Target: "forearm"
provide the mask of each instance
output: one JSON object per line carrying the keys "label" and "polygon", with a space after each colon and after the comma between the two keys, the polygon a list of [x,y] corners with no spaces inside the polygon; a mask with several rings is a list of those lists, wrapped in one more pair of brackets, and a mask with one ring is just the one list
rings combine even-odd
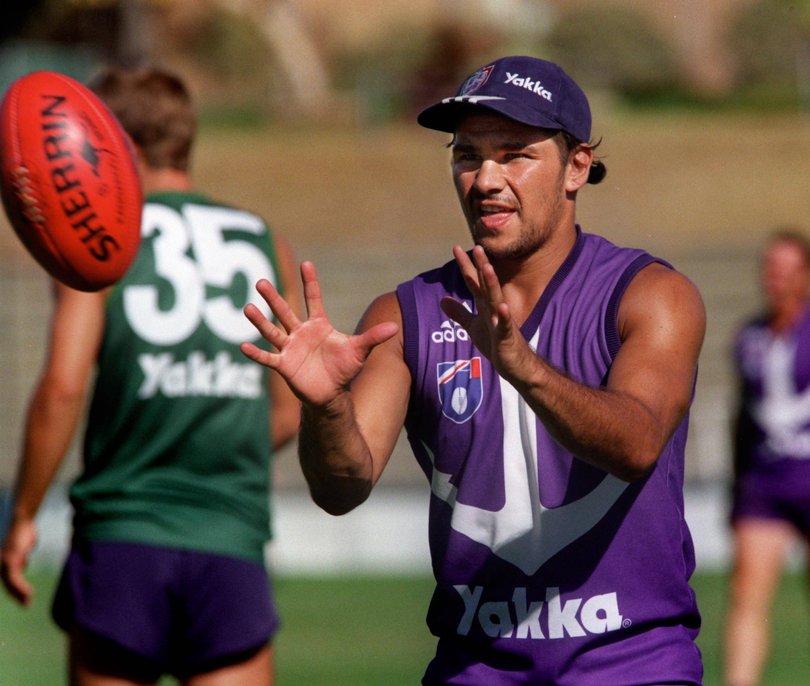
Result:
{"label": "forearm", "polygon": [[618,477],[630,481],[643,477],[654,464],[669,437],[668,433],[650,410],[641,401],[626,393],[602,387],[594,388],[576,382],[538,358],[531,371],[525,378],[511,381],[557,442],[577,457]]}
{"label": "forearm", "polygon": [[299,445],[299,460],[313,499],[320,507],[331,514],[338,515],[348,512],[366,500],[373,486],[373,462],[371,453],[357,423],[350,393],[345,392],[323,408],[307,404],[303,404]]}
{"label": "forearm", "polygon": [[15,487],[13,515],[15,519],[33,519],[53,480],[69,447],[82,410],[82,397],[68,394],[63,396],[43,386],[35,392],[28,411],[22,455]]}

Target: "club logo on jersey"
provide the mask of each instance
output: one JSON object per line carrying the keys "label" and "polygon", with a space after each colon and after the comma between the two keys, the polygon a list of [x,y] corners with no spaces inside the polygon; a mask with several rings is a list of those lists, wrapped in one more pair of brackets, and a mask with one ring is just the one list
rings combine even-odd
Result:
{"label": "club logo on jersey", "polygon": [[475,357],[468,360],[457,360],[453,362],[441,362],[437,364],[437,379],[439,395],[444,416],[453,421],[460,424],[469,420],[481,405],[483,394],[483,386],[481,370],[481,357]]}

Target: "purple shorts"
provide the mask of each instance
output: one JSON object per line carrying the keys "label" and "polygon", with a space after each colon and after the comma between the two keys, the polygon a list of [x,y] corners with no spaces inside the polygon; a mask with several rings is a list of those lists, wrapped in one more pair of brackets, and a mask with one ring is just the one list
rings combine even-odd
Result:
{"label": "purple shorts", "polygon": [[126,676],[152,682],[164,673],[185,678],[247,659],[269,643],[279,625],[268,574],[262,565],[238,558],[141,544],[118,542],[74,542],[54,597],[52,612],[55,622],[66,631],[77,628],[107,654],[112,650],[119,652],[114,664]]}
{"label": "purple shorts", "polygon": [[748,472],[740,477],[735,489],[730,519],[732,523],[744,518],[779,520],[789,522],[806,538],[810,538],[810,482],[804,474],[802,479],[792,474]]}

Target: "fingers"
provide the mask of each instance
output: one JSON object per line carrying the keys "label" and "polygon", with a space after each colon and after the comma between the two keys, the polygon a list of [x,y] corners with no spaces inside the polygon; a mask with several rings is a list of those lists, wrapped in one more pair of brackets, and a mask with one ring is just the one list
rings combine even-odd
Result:
{"label": "fingers", "polygon": [[498,277],[483,248],[477,245],[471,250],[472,260],[465,250],[457,245],[453,249],[454,256],[467,285],[476,302],[479,312],[483,312],[482,303],[494,315],[504,301],[504,297]]}
{"label": "fingers", "polygon": [[[303,324],[291,306],[281,295],[273,284],[268,279],[260,279],[256,285],[256,289],[269,307],[278,324],[271,321],[251,302],[243,310],[244,314],[266,340],[280,350],[288,335]],[[325,316],[324,308],[316,270],[312,262],[304,261],[300,268],[306,302],[307,311],[309,318]],[[256,352],[248,346],[250,353],[246,353],[252,360]],[[264,360],[262,364],[268,364],[269,360]]]}
{"label": "fingers", "polygon": [[472,253],[473,259],[475,266],[480,290],[490,309],[493,311],[497,310],[500,303],[504,302],[504,298],[498,277],[485,252],[481,246],[474,246]]}
{"label": "fingers", "polygon": [[[260,279],[256,285],[256,289],[270,308],[277,321],[284,327],[285,332],[289,332],[300,326],[300,321],[294,311],[270,281],[266,279]],[[259,318],[268,321],[260,311],[254,305],[250,304],[245,307],[244,311],[249,320],[261,331],[263,336],[267,337],[259,325]]]}
{"label": "fingers", "polygon": [[[475,309],[478,316],[485,317],[496,338],[504,340],[513,334],[513,322],[510,309],[505,299],[498,276],[483,248],[477,245],[468,253],[457,244],[453,250],[454,257],[469,289],[475,300]],[[445,313],[469,332],[476,316],[468,312],[462,304],[451,298],[444,298],[441,303],[441,308]]]}
{"label": "fingers", "polygon": [[23,605],[29,604],[33,596],[33,587],[27,580],[24,575],[24,571],[27,563],[27,555],[20,551],[7,549],[3,551],[3,559],[0,568],[0,575],[3,584],[10,596]]}
{"label": "fingers", "polygon": [[3,583],[9,595],[22,605],[28,605],[33,597],[33,588],[19,568],[11,569],[5,568],[3,575]]}
{"label": "fingers", "polygon": [[512,333],[512,319],[511,312],[507,303],[505,302],[500,302],[497,307],[493,316],[496,323],[496,331],[499,338],[503,340],[507,338]]}
{"label": "fingers", "polygon": [[278,354],[264,350],[249,342],[245,342],[240,345],[241,352],[247,357],[257,363],[273,369],[277,368],[279,360]]}
{"label": "fingers", "polygon": [[[268,319],[254,304],[250,303],[244,307],[243,311],[246,317],[262,336],[266,340],[278,349],[281,349],[287,337],[287,332]],[[288,325],[292,327],[292,323],[288,321]],[[295,319],[297,323],[297,317]]]}
{"label": "fingers", "polygon": [[[256,285],[256,289],[268,305],[277,320],[288,333],[300,326],[301,322],[292,308],[268,279],[260,279]],[[315,266],[311,261],[303,261],[300,266],[300,270],[304,293],[307,313],[310,318],[325,316],[325,311],[320,287]],[[248,316],[252,323],[258,327],[258,323]],[[247,307],[244,314],[248,314]]]}
{"label": "fingers", "polygon": [[304,292],[305,302],[308,315],[311,318],[325,316],[325,310],[320,287],[315,266],[311,261],[305,261],[301,263],[300,268]]}
{"label": "fingers", "polygon": [[460,246],[456,245],[453,249],[453,255],[460,270],[467,286],[474,298],[478,298],[481,294],[477,269],[471,260],[467,252]]}

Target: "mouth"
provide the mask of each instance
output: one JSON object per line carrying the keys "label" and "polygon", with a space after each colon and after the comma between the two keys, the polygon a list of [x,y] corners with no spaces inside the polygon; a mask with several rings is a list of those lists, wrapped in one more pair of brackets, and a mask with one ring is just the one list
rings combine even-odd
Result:
{"label": "mouth", "polygon": [[516,214],[516,209],[511,205],[502,202],[482,201],[477,204],[476,213],[478,222],[484,227],[489,230],[496,230],[504,224]]}

